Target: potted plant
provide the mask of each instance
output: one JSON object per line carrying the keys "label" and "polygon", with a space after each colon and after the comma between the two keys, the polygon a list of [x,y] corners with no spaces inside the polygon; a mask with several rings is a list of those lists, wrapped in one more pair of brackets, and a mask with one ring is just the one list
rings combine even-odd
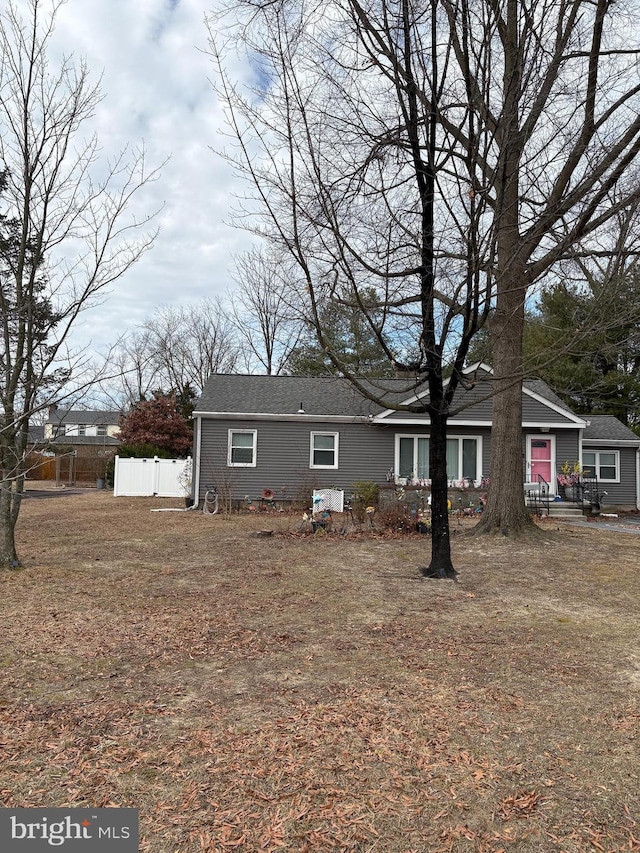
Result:
{"label": "potted plant", "polygon": [[566,460],[561,467],[560,472],[557,477],[557,481],[560,488],[561,495],[564,492],[564,497],[569,500],[580,501],[581,493],[581,478],[582,470],[578,462],[571,464]]}

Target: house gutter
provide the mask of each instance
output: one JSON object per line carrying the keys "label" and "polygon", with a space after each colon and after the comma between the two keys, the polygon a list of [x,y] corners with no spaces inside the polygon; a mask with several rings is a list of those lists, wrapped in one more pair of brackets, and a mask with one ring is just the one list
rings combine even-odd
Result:
{"label": "house gutter", "polygon": [[279,422],[286,421],[308,423],[371,423],[373,417],[369,415],[335,415],[296,413],[296,414],[274,413],[215,412],[214,412],[194,412],[194,418],[200,418],[205,417],[209,419],[252,421],[275,421]]}

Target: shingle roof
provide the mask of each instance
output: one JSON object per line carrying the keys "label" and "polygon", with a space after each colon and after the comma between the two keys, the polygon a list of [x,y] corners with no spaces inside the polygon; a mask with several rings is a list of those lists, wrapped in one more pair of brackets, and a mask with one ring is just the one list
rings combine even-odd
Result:
{"label": "shingle roof", "polygon": [[583,436],[583,441],[604,441],[608,440],[613,441],[633,441],[640,446],[640,437],[634,433],[614,416],[610,415],[588,415],[584,417],[591,422],[584,431]]}
{"label": "shingle roof", "polygon": [[[206,383],[196,409],[196,413],[296,414],[302,408],[307,415],[329,415],[360,416],[375,415],[413,396],[417,390],[410,379],[372,379],[363,381],[379,394],[386,394],[384,408],[365,399],[342,378],[332,376],[316,377],[215,374]],[[571,414],[571,409],[541,380],[527,380],[524,384],[530,390]]]}
{"label": "shingle roof", "polygon": [[28,443],[31,444],[41,443],[44,439],[44,425],[38,425],[30,424],[28,434]]}
{"label": "shingle roof", "polygon": [[112,446],[120,445],[120,440],[113,436],[83,436],[60,434],[54,438],[48,439],[49,444],[62,446],[81,445]]}
{"label": "shingle roof", "polygon": [[535,379],[533,380],[526,380],[522,383],[526,388],[564,410],[571,414],[575,415],[572,409],[564,403],[558,395],[542,380]]}
{"label": "shingle roof", "polygon": [[[381,412],[384,408],[364,398],[342,378],[331,376],[313,377],[216,374],[207,381],[196,408],[196,413],[296,414],[302,408],[306,415],[364,416]],[[402,379],[367,380],[368,385],[388,397],[388,407],[410,396],[413,392],[410,381]]]}
{"label": "shingle roof", "polygon": [[[194,414],[230,413],[239,414],[295,415],[302,409],[305,415],[363,417],[377,414],[413,396],[416,390],[410,379],[374,379],[362,381],[380,394],[386,394],[386,406],[382,407],[366,399],[342,378],[331,376],[316,377],[215,374],[206,383]],[[640,446],[640,438],[612,415],[591,415],[584,418],[590,422],[583,435],[584,441],[623,441],[634,442]],[[525,380],[525,387],[570,414],[575,414],[542,380]],[[70,422],[91,423],[88,419],[72,421],[71,414],[86,418],[91,413],[77,411],[69,414],[66,420]],[[72,436],[64,436],[57,440],[71,442]],[[97,412],[101,417],[109,413]],[[104,419],[94,422],[105,423]],[[104,437],[95,440],[102,442]]]}
{"label": "shingle roof", "polygon": [[68,424],[105,425],[118,425],[121,412],[98,410],[65,410],[59,409],[49,415],[47,423],[52,424],[57,424],[64,423]]}

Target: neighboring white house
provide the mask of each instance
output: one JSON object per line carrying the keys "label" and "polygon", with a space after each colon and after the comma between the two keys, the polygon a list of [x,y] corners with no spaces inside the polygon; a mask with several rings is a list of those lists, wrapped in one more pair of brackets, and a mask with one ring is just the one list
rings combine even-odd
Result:
{"label": "neighboring white house", "polygon": [[[63,410],[51,405],[49,412],[49,416],[44,428],[44,439],[52,441],[68,438],[74,439],[73,444],[82,443],[78,439],[88,438],[93,439],[106,438],[117,439],[119,434],[119,424],[120,412],[97,410]],[[116,444],[116,441],[109,441],[108,444]]]}

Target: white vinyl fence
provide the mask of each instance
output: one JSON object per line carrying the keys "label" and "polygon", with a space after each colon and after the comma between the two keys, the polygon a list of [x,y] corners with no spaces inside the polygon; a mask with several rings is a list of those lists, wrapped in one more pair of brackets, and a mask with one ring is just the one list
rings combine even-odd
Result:
{"label": "white vinyl fence", "polygon": [[185,490],[181,482],[185,471],[191,471],[191,459],[137,458],[121,458],[116,455],[114,474],[114,496],[148,496],[171,497],[185,497]]}

